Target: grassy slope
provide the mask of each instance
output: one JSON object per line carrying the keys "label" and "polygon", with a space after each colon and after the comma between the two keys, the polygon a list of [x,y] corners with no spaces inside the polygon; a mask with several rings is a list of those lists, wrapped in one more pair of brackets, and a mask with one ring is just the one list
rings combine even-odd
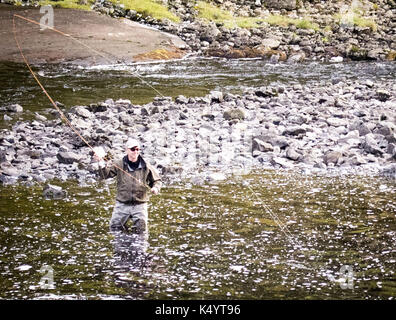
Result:
{"label": "grassy slope", "polygon": [[[175,22],[179,22],[181,18],[179,18],[172,13],[164,6],[152,0],[110,0],[114,3],[123,4],[125,9],[133,10],[145,16],[150,16],[159,20],[168,19]],[[54,7],[70,8],[86,10],[91,10],[90,8],[94,1],[89,0],[87,5],[82,5],[78,4],[79,0],[63,0],[57,1],[45,0],[41,0],[39,4],[44,5],[50,4]]]}

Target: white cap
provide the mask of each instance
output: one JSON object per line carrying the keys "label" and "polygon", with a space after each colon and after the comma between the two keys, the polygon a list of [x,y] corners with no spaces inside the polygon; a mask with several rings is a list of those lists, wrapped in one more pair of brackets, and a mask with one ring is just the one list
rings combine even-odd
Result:
{"label": "white cap", "polygon": [[136,147],[140,148],[140,144],[139,141],[133,138],[132,138],[128,139],[128,140],[126,144],[126,148],[131,148]]}

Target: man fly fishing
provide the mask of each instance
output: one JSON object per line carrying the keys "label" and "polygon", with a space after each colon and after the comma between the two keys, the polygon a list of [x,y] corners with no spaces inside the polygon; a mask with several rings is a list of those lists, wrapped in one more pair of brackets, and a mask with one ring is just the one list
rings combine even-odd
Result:
{"label": "man fly fishing", "polygon": [[131,138],[127,142],[125,146],[126,155],[122,158],[113,162],[107,162],[104,168],[102,160],[96,153],[93,160],[99,161],[99,174],[101,178],[105,179],[113,177],[117,177],[117,189],[116,202],[110,222],[110,231],[127,230],[127,221],[132,220],[132,232],[140,234],[147,233],[148,224],[148,215],[147,204],[150,197],[150,193],[158,194],[162,185],[161,179],[154,167],[144,160],[140,153],[141,150],[139,141]]}

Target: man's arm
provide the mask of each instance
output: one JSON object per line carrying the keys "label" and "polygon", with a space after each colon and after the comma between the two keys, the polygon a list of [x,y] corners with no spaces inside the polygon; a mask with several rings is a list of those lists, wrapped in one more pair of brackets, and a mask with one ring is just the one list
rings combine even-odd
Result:
{"label": "man's arm", "polygon": [[99,170],[98,168],[99,175],[101,179],[106,179],[111,178],[117,175],[117,171],[115,165],[110,161],[109,161],[105,163],[105,166],[103,163],[99,163]]}
{"label": "man's arm", "polygon": [[158,194],[159,193],[162,186],[162,183],[161,178],[157,171],[152,167],[150,167],[148,177],[148,183],[151,188],[151,190],[154,194]]}

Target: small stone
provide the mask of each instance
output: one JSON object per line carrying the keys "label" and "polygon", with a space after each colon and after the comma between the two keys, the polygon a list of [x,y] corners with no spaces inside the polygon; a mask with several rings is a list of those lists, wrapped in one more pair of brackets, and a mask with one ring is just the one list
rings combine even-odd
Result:
{"label": "small stone", "polygon": [[13,105],[8,105],[6,108],[7,111],[19,113],[23,112],[23,107],[18,104],[11,104]]}

